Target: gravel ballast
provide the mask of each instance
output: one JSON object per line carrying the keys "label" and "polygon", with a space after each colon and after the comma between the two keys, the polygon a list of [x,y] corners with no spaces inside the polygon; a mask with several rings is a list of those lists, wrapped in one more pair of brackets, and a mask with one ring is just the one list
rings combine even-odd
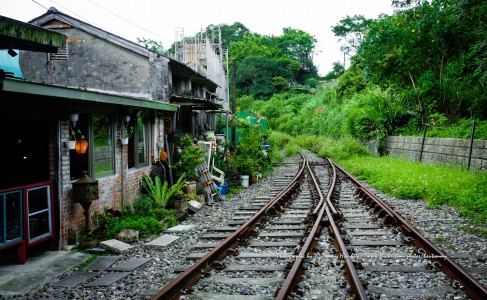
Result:
{"label": "gravel ballast", "polygon": [[[206,206],[199,212],[190,216],[181,224],[196,226],[190,230],[174,234],[180,238],[163,249],[143,246],[158,237],[153,237],[133,243],[134,249],[122,254],[119,263],[135,257],[151,259],[148,263],[133,271],[127,276],[108,286],[90,287],[81,284],[71,288],[56,286],[55,282],[71,275],[75,270],[68,271],[50,284],[31,291],[19,299],[148,299],[178,274],[176,270],[191,263],[185,258],[194,251],[193,246],[198,243],[217,242],[218,240],[200,239],[201,235],[206,233],[210,227],[227,226],[235,215],[235,211],[240,207],[247,206],[258,196],[269,195],[272,188],[273,179],[296,172],[298,165],[281,165],[261,181],[220,202],[216,202],[211,206]],[[458,261],[472,267],[487,267],[487,240],[478,235],[470,234],[457,228],[461,225],[470,226],[468,220],[461,217],[455,209],[444,206],[439,209],[427,209],[425,202],[391,198],[376,191],[377,195],[408,220],[431,240],[440,246],[447,254],[464,253]],[[315,280],[329,281],[333,286],[342,288],[344,293],[336,293],[330,298],[324,293],[315,290],[304,298],[311,299],[347,299],[348,284],[341,278],[335,278],[336,271],[340,273],[341,261],[323,256],[310,261],[315,266],[320,266],[323,270],[318,272],[315,267],[310,269],[313,273],[304,278],[304,283],[313,286]],[[379,283],[386,282],[384,286],[388,286],[388,281],[404,288],[418,288],[427,287],[432,278],[418,277],[414,279],[395,278],[392,273],[390,277],[373,279]],[[274,293],[275,282],[256,287],[250,283],[241,283],[238,288],[242,292],[258,289],[264,294]],[[319,242],[324,252],[332,251],[324,238]],[[484,285],[487,284],[487,273],[476,275]],[[211,291],[211,287],[206,286],[200,290]],[[443,275],[432,280],[443,281]],[[395,299],[382,295],[379,299]],[[93,279],[101,277],[104,273]]]}

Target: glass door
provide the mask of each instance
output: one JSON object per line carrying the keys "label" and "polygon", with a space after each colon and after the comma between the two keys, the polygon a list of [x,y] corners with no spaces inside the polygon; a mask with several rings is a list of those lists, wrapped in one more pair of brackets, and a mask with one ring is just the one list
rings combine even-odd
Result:
{"label": "glass door", "polygon": [[14,191],[1,192],[0,195],[0,248],[7,245],[22,240],[22,190],[12,190]]}
{"label": "glass door", "polygon": [[30,244],[53,234],[52,222],[51,192],[49,184],[45,185],[29,188],[26,189],[27,197],[27,204],[28,212],[27,210],[28,242]]}

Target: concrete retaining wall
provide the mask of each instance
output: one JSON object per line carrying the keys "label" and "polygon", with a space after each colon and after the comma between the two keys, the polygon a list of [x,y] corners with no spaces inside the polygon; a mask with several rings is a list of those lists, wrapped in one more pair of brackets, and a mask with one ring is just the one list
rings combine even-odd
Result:
{"label": "concrete retaining wall", "polygon": [[[426,138],[421,159],[423,163],[446,165],[458,165],[463,167],[467,167],[470,153],[470,140],[466,139],[440,138]],[[423,137],[399,136],[389,136],[386,141],[388,154],[392,156],[405,158],[409,160],[416,161],[420,161],[422,142]],[[487,140],[474,140],[470,168],[473,170],[487,170]]]}

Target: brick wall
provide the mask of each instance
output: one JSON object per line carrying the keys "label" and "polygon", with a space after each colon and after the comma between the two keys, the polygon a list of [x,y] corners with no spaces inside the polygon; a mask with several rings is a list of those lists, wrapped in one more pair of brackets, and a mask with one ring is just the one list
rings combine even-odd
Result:
{"label": "brick wall", "polygon": [[[62,182],[61,186],[62,190],[60,194],[61,208],[61,219],[60,230],[62,245],[67,244],[68,234],[68,230],[71,229],[75,231],[78,237],[83,233],[85,224],[85,219],[82,206],[78,203],[74,203],[72,196],[72,186],[70,178],[70,162],[69,157],[70,153],[62,147],[61,156],[60,158],[61,164],[60,168],[61,172],[60,177]],[[92,202],[90,209],[91,216],[96,212],[103,212],[105,208],[122,209],[122,196],[121,157],[122,153],[120,145],[117,145],[115,153],[115,164],[116,174],[99,178],[99,199]],[[140,192],[140,184],[143,172],[149,174],[151,166],[141,168],[127,169],[127,146],[123,146],[124,179],[124,188],[123,203],[126,208]],[[68,140],[68,122],[61,122],[61,141]]]}
{"label": "brick wall", "polygon": [[[464,167],[468,166],[470,150],[470,139],[436,138],[426,138],[425,141],[422,156],[421,155],[422,137],[400,136],[388,136],[386,142],[388,154],[393,156],[405,158],[412,161],[419,161],[421,156],[421,162],[428,163],[446,165],[456,165]],[[474,140],[470,166],[471,170],[487,170],[487,140]]]}

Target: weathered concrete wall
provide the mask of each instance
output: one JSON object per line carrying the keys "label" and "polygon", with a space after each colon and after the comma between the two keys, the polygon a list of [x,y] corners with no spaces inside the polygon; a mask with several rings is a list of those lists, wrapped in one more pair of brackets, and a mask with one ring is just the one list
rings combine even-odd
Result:
{"label": "weathered concrete wall", "polygon": [[[444,165],[458,165],[463,167],[467,167],[469,158],[470,148],[470,140],[466,139],[438,138],[426,138],[421,159],[423,163],[439,164]],[[420,161],[422,142],[422,137],[400,136],[389,136],[386,141],[388,154],[393,156],[405,158],[409,160],[416,161]],[[487,140],[474,140],[470,168],[477,170],[487,170]]]}
{"label": "weathered concrete wall", "polygon": [[29,80],[71,86],[121,92],[147,97],[150,93],[149,83],[150,79],[150,68],[148,58],[123,49],[115,45],[76,28],[58,30],[67,36],[68,60],[47,60],[47,54],[23,51],[20,56],[21,67],[24,73],[24,77]]}

